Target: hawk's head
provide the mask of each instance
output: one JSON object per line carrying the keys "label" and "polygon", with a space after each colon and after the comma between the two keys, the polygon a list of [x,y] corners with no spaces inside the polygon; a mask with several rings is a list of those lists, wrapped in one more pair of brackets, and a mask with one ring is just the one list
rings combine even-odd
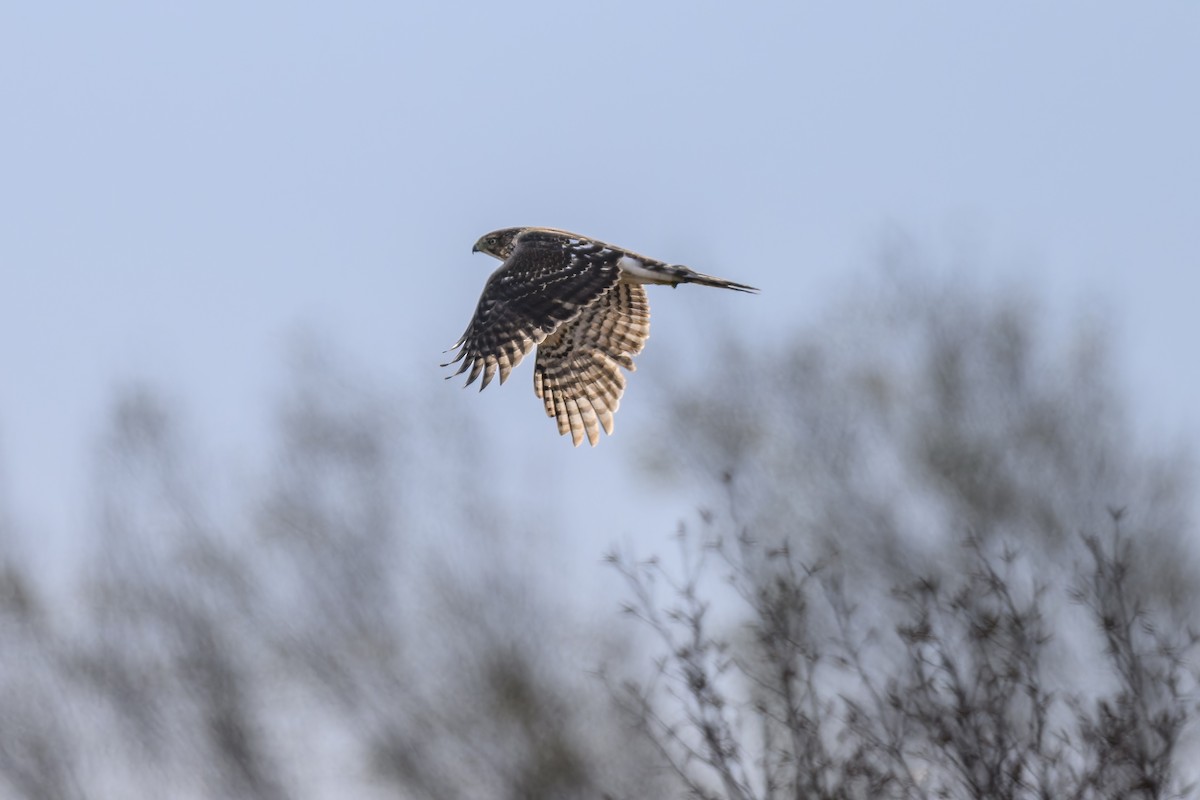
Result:
{"label": "hawk's head", "polygon": [[515,247],[515,238],[526,229],[518,227],[498,230],[484,235],[474,244],[472,252],[482,252],[504,261],[510,257]]}

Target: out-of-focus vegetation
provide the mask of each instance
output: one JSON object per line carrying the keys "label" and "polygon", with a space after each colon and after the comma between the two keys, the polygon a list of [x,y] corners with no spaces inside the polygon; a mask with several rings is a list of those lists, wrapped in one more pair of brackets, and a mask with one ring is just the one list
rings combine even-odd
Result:
{"label": "out-of-focus vegetation", "polygon": [[1196,737],[1200,660],[1196,631],[1200,581],[1188,511],[1192,471],[1184,454],[1147,452],[1135,441],[1100,331],[1093,323],[1047,331],[1049,322],[1028,297],[973,291],[960,283],[918,281],[901,269],[868,296],[858,295],[808,335],[764,348],[737,342],[694,385],[675,383],[667,420],[680,450],[646,455],[652,472],[705,487],[708,504],[680,533],[680,557],[671,561],[613,552],[611,559],[629,584],[626,612],[646,624],[660,643],[653,669],[615,683],[615,692],[692,796],[731,798],[824,797],[1116,798],[1193,796],[1200,758]]}
{"label": "out-of-focus vegetation", "polygon": [[[295,797],[559,798],[655,796],[661,787],[652,762],[630,738],[604,687],[591,674],[617,639],[580,631],[500,548],[509,540],[485,475],[471,474],[481,459],[435,420],[368,388],[311,348],[297,360],[289,393],[277,410],[276,444],[260,486],[250,486],[248,506],[221,518],[207,496],[219,482],[193,461],[182,423],[155,393],[134,387],[117,396],[97,453],[95,527],[78,537],[91,554],[69,602],[44,600],[33,577],[11,559],[0,573],[0,797],[60,798],[157,797],[272,798]],[[430,456],[433,444],[451,449],[449,460]]]}
{"label": "out-of-focus vegetation", "polygon": [[274,451],[239,512],[209,501],[214,476],[195,461],[181,421],[155,392],[132,388],[117,396],[97,451],[93,527],[78,538],[92,552],[68,602],[47,595],[14,555],[0,563],[0,796],[41,798],[178,797],[632,798],[933,797],[1020,798],[1187,797],[1195,763],[1197,574],[1187,502],[1192,478],[1186,458],[1139,446],[1098,330],[1054,325],[1028,299],[972,290],[942,280],[892,275],[807,330],[766,346],[730,339],[698,380],[661,387],[650,423],[669,430],[672,447],[641,453],[638,468],[691,494],[700,508],[683,523],[676,548],[658,531],[644,531],[637,553],[611,554],[628,590],[595,600],[613,616],[600,631],[499,551],[521,516],[491,494],[466,432],[429,429],[436,416],[362,387],[321,358],[301,359],[277,416]]}

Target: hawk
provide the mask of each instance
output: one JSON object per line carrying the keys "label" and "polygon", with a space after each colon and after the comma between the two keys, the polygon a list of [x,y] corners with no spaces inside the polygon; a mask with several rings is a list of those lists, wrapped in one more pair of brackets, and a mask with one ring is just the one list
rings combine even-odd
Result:
{"label": "hawk", "polygon": [[626,384],[621,368],[634,372],[633,357],[642,351],[649,334],[649,308],[643,284],[692,283],[746,292],[758,292],[756,288],[699,273],[684,266],[668,264],[607,243],[562,230],[537,227],[514,227],[487,233],[476,242],[472,252],[483,252],[504,262],[487,281],[468,328],[451,348],[459,351],[444,367],[462,361],[455,375],[468,371],[467,386],[482,375],[481,391],[498,371],[500,384],[535,346],[534,388],[549,417],[556,418],[560,435],[570,432],[575,447],[586,437],[592,446],[598,443],[600,427],[611,436],[614,416]]}

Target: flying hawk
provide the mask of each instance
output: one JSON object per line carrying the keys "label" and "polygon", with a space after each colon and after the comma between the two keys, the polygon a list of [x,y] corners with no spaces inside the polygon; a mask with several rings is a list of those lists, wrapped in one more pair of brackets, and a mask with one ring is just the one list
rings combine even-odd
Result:
{"label": "flying hawk", "polygon": [[560,435],[570,432],[575,447],[586,437],[592,446],[598,443],[600,427],[610,435],[626,379],[618,367],[634,372],[633,356],[641,352],[649,333],[649,308],[643,285],[692,283],[747,292],[759,291],[753,287],[698,273],[684,266],[672,265],[578,234],[549,228],[519,227],[488,232],[475,243],[472,252],[483,252],[504,262],[488,279],[467,330],[451,348],[459,351],[444,367],[462,361],[455,375],[468,371],[467,386],[482,374],[481,391],[498,371],[501,384],[535,345],[538,349],[534,372],[535,393],[544,403],[547,415],[556,418]]}

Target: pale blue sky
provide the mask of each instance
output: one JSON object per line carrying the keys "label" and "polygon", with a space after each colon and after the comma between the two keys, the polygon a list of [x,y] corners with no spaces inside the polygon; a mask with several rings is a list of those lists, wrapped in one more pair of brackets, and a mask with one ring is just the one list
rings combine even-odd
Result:
{"label": "pale blue sky", "polygon": [[[777,337],[817,312],[838,282],[868,264],[886,231],[904,230],[933,252],[966,252],[964,267],[1031,284],[1066,309],[1104,303],[1117,318],[1124,369],[1138,391],[1138,412],[1160,433],[1200,431],[1200,314],[1200,5],[1103,3],[497,3],[6,3],[0,14],[0,469],[12,516],[35,538],[60,536],[84,513],[91,446],[113,386],[145,377],[174,396],[218,462],[254,463],[290,336],[299,326],[315,330],[386,386],[440,384],[451,413],[469,403],[498,441],[522,442],[505,467],[554,473],[568,496],[598,481],[621,481],[633,430],[654,424],[653,409],[637,406],[637,375],[612,438],[594,450],[574,451],[543,417],[526,366],[501,390],[468,397],[440,381],[440,353],[462,331],[493,261],[469,252],[480,233],[507,225],[538,224],[576,230],[763,288],[758,298],[688,289],[654,292],[655,333],[641,363],[648,371],[714,314],[757,337]],[[596,522],[616,534],[642,534],[644,497]],[[671,506],[652,525],[687,511]]]}

